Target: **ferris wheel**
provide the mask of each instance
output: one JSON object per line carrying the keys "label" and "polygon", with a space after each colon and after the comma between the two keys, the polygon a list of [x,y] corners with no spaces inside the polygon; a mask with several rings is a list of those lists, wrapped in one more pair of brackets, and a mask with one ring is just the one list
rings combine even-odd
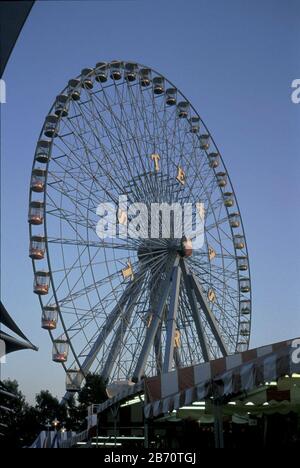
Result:
{"label": "ferris wheel", "polygon": [[[114,61],[109,63],[99,62],[95,68],[84,69],[76,79],[72,79],[57,97],[46,118],[36,147],[31,178],[29,211],[30,251],[34,273],[34,292],[38,295],[42,310],[42,328],[48,331],[53,343],[52,359],[66,369],[68,391],[78,391],[88,372],[98,372],[108,382],[125,381],[130,382],[242,351],[248,349],[251,327],[251,280],[246,240],[238,204],[230,178],[215,142],[202,119],[188,100],[169,80],[152,69],[132,62]],[[153,221],[148,212],[142,219],[147,228],[142,230],[140,221],[136,236],[128,228],[136,216],[120,207],[120,197],[130,205],[156,206],[185,205],[202,206],[202,245],[196,247],[192,236],[177,236],[173,226],[180,220],[178,214],[169,217],[174,221],[167,237],[162,236],[161,224],[157,236],[152,234]],[[109,230],[115,219],[117,228],[114,236],[99,236],[99,221]],[[103,220],[109,210],[98,207],[117,206],[106,225]]]}

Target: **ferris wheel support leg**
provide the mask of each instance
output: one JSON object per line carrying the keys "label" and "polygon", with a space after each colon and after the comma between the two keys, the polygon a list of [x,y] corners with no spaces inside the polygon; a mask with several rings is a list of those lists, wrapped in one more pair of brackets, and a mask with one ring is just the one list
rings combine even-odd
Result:
{"label": "ferris wheel support leg", "polygon": [[211,329],[218,345],[224,357],[229,355],[228,350],[226,345],[220,332],[218,324],[212,311],[211,310],[207,300],[203,291],[203,289],[197,278],[196,278],[194,274],[191,274],[191,277],[196,296],[199,302]]}
{"label": "ferris wheel support leg", "polygon": [[178,256],[176,258],[173,267],[166,280],[163,281],[162,286],[162,294],[160,299],[158,305],[156,312],[149,328],[148,328],[144,344],[139,357],[132,380],[137,383],[141,378],[143,374],[147,361],[152,346],[159,327],[162,321],[163,312],[165,307],[166,302],[168,298],[171,286],[174,270],[178,266],[179,260]]}
{"label": "ferris wheel support leg", "polygon": [[162,323],[160,323],[154,341],[154,348],[155,352],[156,362],[157,375],[160,375],[162,371],[162,345],[161,347],[162,341]]}
{"label": "ferris wheel support leg", "polygon": [[131,320],[132,314],[138,298],[140,294],[138,292],[137,288],[135,288],[129,301],[124,316],[121,320],[121,322],[117,331],[107,359],[101,374],[104,380],[109,380],[114,365],[122,348],[122,337],[124,337],[126,333]]}
{"label": "ferris wheel support leg", "polygon": [[119,302],[112,311],[108,317],[104,326],[102,329],[89,354],[86,358],[81,368],[82,372],[86,375],[89,371],[99,352],[104,342],[108,336],[111,332],[117,320],[122,313],[131,295],[134,286],[130,283],[124,292]]}
{"label": "ferris wheel support leg", "polygon": [[196,296],[194,291],[192,287],[192,281],[191,276],[185,264],[184,260],[181,260],[181,266],[185,285],[189,301],[192,311],[193,317],[195,324],[202,352],[204,361],[207,362],[210,360],[210,355],[207,341],[205,335],[201,318],[198,308]]}
{"label": "ferris wheel support leg", "polygon": [[181,273],[181,269],[177,266],[174,271],[172,285],[171,298],[167,321],[166,340],[166,346],[164,360],[163,373],[167,373],[172,370],[174,355],[174,348],[176,328],[176,323],[178,311],[179,294],[180,290]]}

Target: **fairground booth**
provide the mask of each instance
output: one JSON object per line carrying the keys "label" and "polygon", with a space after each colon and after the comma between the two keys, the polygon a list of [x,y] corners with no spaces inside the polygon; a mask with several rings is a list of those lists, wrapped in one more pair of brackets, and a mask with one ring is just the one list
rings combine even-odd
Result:
{"label": "fairground booth", "polygon": [[108,390],[110,397],[104,404],[92,406],[89,410],[87,430],[62,443],[61,447],[82,446],[128,448],[146,448],[170,450],[187,449],[258,447],[278,446],[283,447],[300,447],[300,338],[262,347],[195,366],[184,368],[134,384],[129,382],[112,385]]}

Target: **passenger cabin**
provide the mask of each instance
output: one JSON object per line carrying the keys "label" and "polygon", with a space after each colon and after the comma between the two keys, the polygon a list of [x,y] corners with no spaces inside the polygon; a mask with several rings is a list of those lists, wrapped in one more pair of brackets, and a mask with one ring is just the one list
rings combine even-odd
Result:
{"label": "passenger cabin", "polygon": [[69,351],[69,344],[66,338],[62,337],[55,340],[54,339],[53,345],[52,358],[53,362],[60,363],[66,363],[68,359]]}
{"label": "passenger cabin", "polygon": [[176,105],[177,99],[177,89],[175,88],[168,88],[166,91],[166,103],[168,106],[172,106]]}
{"label": "passenger cabin", "polygon": [[45,164],[47,164],[49,160],[50,156],[50,148],[51,142],[46,140],[40,140],[38,143],[35,156],[35,160],[40,163]]}
{"label": "passenger cabin", "polygon": [[43,260],[45,255],[45,237],[43,236],[32,236],[30,242],[30,248],[29,257],[33,260]]}
{"label": "passenger cabin", "polygon": [[223,194],[224,200],[224,205],[228,208],[234,206],[234,200],[233,193],[231,192],[226,192]]}
{"label": "passenger cabin", "polygon": [[189,114],[190,105],[189,104],[187,101],[182,101],[178,103],[177,108],[177,114],[179,118],[187,118]]}
{"label": "passenger cabin", "polygon": [[106,62],[98,62],[96,65],[95,76],[95,80],[100,83],[104,83],[107,82],[108,76],[108,66]]}
{"label": "passenger cabin", "polygon": [[238,228],[240,225],[240,217],[239,213],[231,213],[229,216],[229,220],[231,228]]}
{"label": "passenger cabin", "polygon": [[74,101],[76,101],[80,100],[81,95],[80,88],[80,80],[76,79],[70,79],[68,85],[68,91]]}
{"label": "passenger cabin", "polygon": [[239,234],[238,234],[234,236],[234,243],[235,249],[241,250],[245,248],[245,239],[243,235]]}
{"label": "passenger cabin", "polygon": [[35,273],[34,286],[34,293],[38,295],[46,295],[49,293],[50,285],[50,273],[46,271],[38,271]]}
{"label": "passenger cabin", "polygon": [[86,68],[82,70],[81,75],[81,85],[84,89],[89,90],[93,89],[93,71],[95,71],[91,68]]}
{"label": "passenger cabin", "polygon": [[227,184],[227,174],[223,172],[220,172],[216,174],[218,186],[221,188],[224,188]]}
{"label": "passenger cabin", "polygon": [[210,167],[214,169],[218,167],[220,163],[220,158],[219,154],[215,152],[212,152],[208,154],[209,164]]}
{"label": "passenger cabin", "polygon": [[152,76],[151,69],[147,68],[143,68],[139,70],[140,83],[142,87],[147,87],[151,84]]}
{"label": "passenger cabin", "polygon": [[28,219],[28,222],[32,225],[39,225],[43,224],[44,220],[44,203],[42,202],[36,201],[32,201],[30,204]]}
{"label": "passenger cabin", "polygon": [[250,283],[250,279],[248,278],[244,278],[240,280],[240,291],[243,293],[249,293],[251,289]]}
{"label": "passenger cabin", "polygon": [[45,136],[46,136],[49,138],[53,138],[57,137],[58,133],[58,128],[59,126],[58,121],[59,119],[57,115],[48,115],[45,120],[44,131]]}
{"label": "passenger cabin", "polygon": [[110,65],[110,78],[116,81],[120,80],[122,77],[122,62],[118,61],[112,61]]}
{"label": "passenger cabin", "polygon": [[136,80],[137,70],[137,64],[133,63],[125,63],[124,70],[124,75],[125,79],[129,82],[133,82]]}
{"label": "passenger cabin", "polygon": [[242,300],[240,304],[240,311],[242,315],[249,315],[251,312],[251,302],[248,300]]}
{"label": "passenger cabin", "polygon": [[43,307],[43,310],[41,324],[42,329],[49,331],[53,331],[57,328],[58,318],[58,309],[56,305],[51,305]]}
{"label": "passenger cabin", "polygon": [[76,393],[80,391],[82,382],[83,380],[83,376],[81,372],[75,369],[69,369],[66,374],[66,390],[67,392]]}
{"label": "passenger cabin", "polygon": [[159,76],[157,76],[153,78],[153,91],[155,95],[162,95],[164,92],[165,81],[163,77]]}
{"label": "passenger cabin", "polygon": [[243,271],[247,271],[248,269],[248,258],[245,256],[239,256],[237,260],[238,270]]}
{"label": "passenger cabin", "polygon": [[44,192],[45,188],[46,178],[46,170],[38,168],[34,168],[32,172],[31,183],[31,189],[33,192],[40,193]]}
{"label": "passenger cabin", "polygon": [[203,150],[207,151],[209,149],[210,145],[210,136],[207,134],[202,134],[200,137],[200,146],[201,150]]}
{"label": "passenger cabin", "polygon": [[190,120],[190,132],[194,134],[195,134],[199,133],[200,129],[200,118],[197,116],[192,116]]}
{"label": "passenger cabin", "polygon": [[58,116],[65,117],[68,115],[69,109],[69,96],[65,94],[60,94],[62,95],[57,96],[55,106],[55,114]]}

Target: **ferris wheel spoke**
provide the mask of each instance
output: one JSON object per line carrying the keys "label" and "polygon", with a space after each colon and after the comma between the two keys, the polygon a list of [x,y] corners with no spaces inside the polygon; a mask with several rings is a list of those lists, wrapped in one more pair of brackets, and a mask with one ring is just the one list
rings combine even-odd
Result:
{"label": "ferris wheel spoke", "polygon": [[[116,155],[121,155],[122,159],[121,159],[126,165],[126,171],[120,163],[118,166],[117,171],[118,175],[121,174],[123,179],[127,180],[128,174],[132,174],[132,168],[129,163],[127,153],[123,147],[124,143],[112,133],[107,122],[105,120],[101,114],[96,108],[95,104],[92,99],[89,101],[90,107],[88,111],[91,118],[87,120],[81,108],[80,109],[82,116],[85,119],[91,130],[96,136],[99,146],[106,160],[107,165],[111,168],[115,166],[115,161],[111,159],[112,151],[116,153],[115,145],[117,141],[118,144],[122,143],[121,148],[121,152],[118,151]],[[101,141],[101,137],[99,134],[98,125],[99,121],[105,131],[110,143],[110,148],[106,147]],[[96,112],[96,118],[93,114],[93,108]],[[95,125],[93,128],[90,124],[94,121]],[[122,194],[121,190],[119,193]]]}
{"label": "ferris wheel spoke", "polygon": [[85,247],[93,248],[118,249],[116,250],[132,251],[136,252],[139,246],[132,245],[125,242],[123,243],[107,242],[104,240],[99,239],[99,240],[94,242],[92,241],[88,241],[72,239],[62,238],[48,238],[48,243],[53,244],[61,244],[61,243],[65,245]]}
{"label": "ferris wheel spoke", "polygon": [[[97,173],[104,174],[107,179],[111,185],[111,187],[117,188],[119,194],[122,194],[122,186],[119,185],[118,181],[119,179],[113,176],[111,173],[112,162],[110,159],[110,166],[105,169],[104,164],[100,165],[99,161],[94,154],[94,153],[90,148],[89,142],[84,138],[82,134],[74,134],[75,138],[79,140],[82,144],[84,148],[85,153],[88,159],[93,161],[97,169]],[[105,156],[107,157],[107,151],[105,152],[97,134],[95,134],[95,129],[93,134]],[[87,125],[91,126],[91,122],[87,119],[82,112],[82,119],[84,119]],[[107,195],[111,192],[106,188],[100,185],[101,189],[104,190]],[[99,184],[100,184],[99,180],[94,173],[92,178]],[[75,132],[76,128],[73,123],[73,122],[70,122]]]}
{"label": "ferris wheel spoke", "polygon": [[[128,144],[125,148],[125,142],[127,142],[128,138],[124,138],[122,132],[121,134],[121,129],[128,134],[128,129],[126,125],[122,122],[113,110],[112,106],[107,97],[106,93],[102,93],[106,103],[105,105],[96,95],[96,101],[92,104],[96,105],[97,100],[100,106],[104,106],[104,109],[109,112],[115,127],[116,134],[112,133],[109,126],[107,122],[103,121],[103,120],[99,114],[99,112],[96,108],[97,116],[102,122],[108,137],[112,142],[112,138],[116,140],[121,150],[120,154],[130,176],[133,178],[132,165],[129,163],[128,150],[131,155],[131,150]],[[130,135],[132,141],[134,139],[134,135]]]}

